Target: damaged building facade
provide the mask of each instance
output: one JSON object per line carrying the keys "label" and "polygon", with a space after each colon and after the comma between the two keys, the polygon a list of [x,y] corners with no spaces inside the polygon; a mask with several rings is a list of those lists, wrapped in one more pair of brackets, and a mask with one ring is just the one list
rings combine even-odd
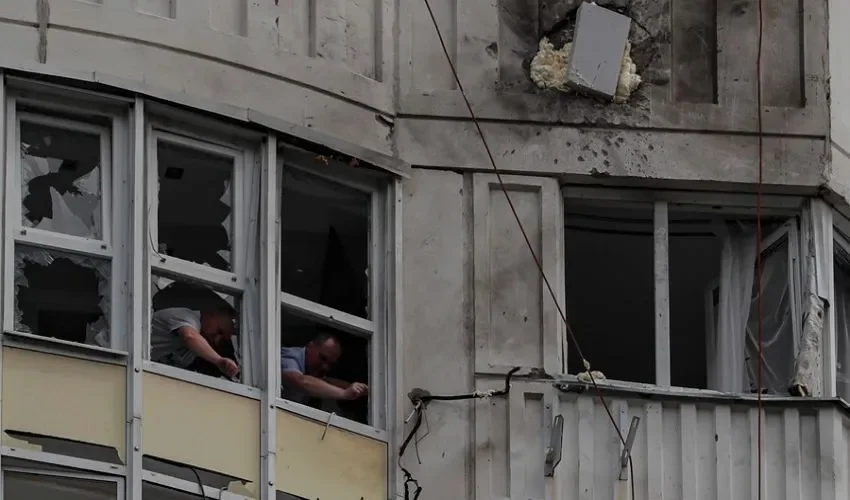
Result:
{"label": "damaged building facade", "polygon": [[[5,0],[0,3],[0,145],[3,216],[0,384],[0,499],[381,499],[412,497],[458,499],[716,499],[844,499],[850,494],[850,68],[840,60],[850,8],[837,0],[599,0],[595,5],[573,0]],[[331,376],[369,385],[369,396],[340,402],[295,402],[282,387],[281,348],[303,346],[319,332],[332,332],[343,350]],[[176,366],[152,333],[157,314],[175,308],[229,315],[235,335],[215,349],[241,370],[226,380],[215,367]],[[470,116],[464,94],[478,119],[488,150]]]}

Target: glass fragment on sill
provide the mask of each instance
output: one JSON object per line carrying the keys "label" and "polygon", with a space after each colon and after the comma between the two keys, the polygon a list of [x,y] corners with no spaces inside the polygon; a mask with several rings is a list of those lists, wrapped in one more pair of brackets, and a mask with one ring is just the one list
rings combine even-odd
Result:
{"label": "glass fragment on sill", "polygon": [[21,174],[22,226],[93,239],[103,238],[100,142],[99,135],[26,122],[21,122]]}
{"label": "glass fragment on sill", "polygon": [[19,245],[15,252],[15,329],[22,332],[103,347],[110,347],[109,321],[110,315],[110,265],[108,261],[94,259],[69,253]]}
{"label": "glass fragment on sill", "polygon": [[157,147],[159,186],[158,234],[160,253],[184,260],[226,271],[232,270],[231,254],[233,237],[233,187],[234,167],[233,158],[160,140]]}

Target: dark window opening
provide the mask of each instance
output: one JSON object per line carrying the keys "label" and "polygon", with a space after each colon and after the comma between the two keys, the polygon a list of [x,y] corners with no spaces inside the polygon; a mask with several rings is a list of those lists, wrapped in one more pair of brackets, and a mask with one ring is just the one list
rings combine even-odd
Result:
{"label": "dark window opening", "polygon": [[75,500],[110,500],[118,498],[118,485],[116,481],[75,478],[56,475],[36,471],[28,472],[3,470],[3,498],[7,500],[23,500],[56,498]]}
{"label": "dark window opening", "polygon": [[159,140],[157,147],[159,188],[158,209],[158,251],[162,254],[228,271],[232,270],[231,256],[233,236],[233,196],[234,162],[233,158]]}
{"label": "dark window opening", "polygon": [[[592,369],[602,371],[608,379],[638,382],[655,383],[653,228],[652,206],[624,208],[567,201],[565,206],[566,289],[568,318],[582,350]],[[571,344],[567,348],[569,373],[575,374],[586,371],[580,358]]]}
{"label": "dark window opening", "polygon": [[110,347],[109,331],[110,263],[68,253],[18,245],[15,254],[15,330],[75,342]]}
{"label": "dark window opening", "polygon": [[369,263],[371,200],[370,194],[288,167],[283,173],[281,202],[281,291],[354,315],[366,318],[370,317],[369,284]]}
{"label": "dark window opening", "polygon": [[[303,367],[309,376],[312,370],[306,351],[308,344],[320,334],[330,334],[338,340],[341,351],[338,361],[327,374],[329,378],[348,383],[363,383],[368,385],[370,381],[369,361],[370,357],[370,342],[366,339],[299,316],[281,308],[281,348],[291,348],[302,351],[290,352],[293,357],[297,357],[305,363]],[[282,391],[282,397],[329,412],[333,412],[345,418],[369,425],[369,395],[355,400],[322,400],[303,393],[292,393],[297,389],[286,387],[285,382]]]}

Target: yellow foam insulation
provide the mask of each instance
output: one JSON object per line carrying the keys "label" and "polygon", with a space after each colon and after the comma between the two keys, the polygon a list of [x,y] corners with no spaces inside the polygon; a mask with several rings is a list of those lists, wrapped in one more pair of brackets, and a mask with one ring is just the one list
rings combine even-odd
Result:
{"label": "yellow foam insulation", "polygon": [[[79,359],[15,348],[5,347],[3,351],[2,376],[2,430],[18,431],[72,440],[115,448],[123,462],[125,455],[126,368],[122,366]],[[10,444],[9,437],[3,437],[4,444]]]}
{"label": "yellow foam insulation", "polygon": [[[530,68],[530,77],[539,88],[556,90],[567,93],[573,91],[567,85],[567,70],[572,48],[572,43],[566,43],[559,49],[555,49],[553,44],[545,37],[540,40],[537,53],[532,60]],[[636,66],[630,56],[631,46],[630,42],[626,42],[626,46],[621,64],[620,73],[614,101],[618,103],[626,102],[642,81],[636,70]]]}
{"label": "yellow foam insulation", "polygon": [[145,454],[193,465],[205,469],[254,482],[258,481],[260,466],[260,401],[146,372],[143,379],[143,449]]}
{"label": "yellow foam insulation", "polygon": [[280,490],[306,498],[335,499],[350,498],[368,500],[387,500],[387,445],[382,442],[330,426],[322,440],[325,422],[317,422],[279,409],[277,415],[277,485]]}

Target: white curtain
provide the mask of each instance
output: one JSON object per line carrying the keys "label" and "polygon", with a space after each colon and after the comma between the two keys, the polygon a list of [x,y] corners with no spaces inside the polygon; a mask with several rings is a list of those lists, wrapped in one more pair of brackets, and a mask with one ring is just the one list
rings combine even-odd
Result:
{"label": "white curtain", "polygon": [[262,173],[260,168],[247,168],[245,177],[244,188],[246,204],[245,208],[249,215],[248,224],[243,226],[246,235],[242,241],[247,241],[248,245],[241,258],[246,260],[244,269],[247,269],[248,281],[242,301],[242,330],[238,344],[239,354],[243,366],[251,368],[243,374],[243,383],[257,387],[264,383],[264,353],[262,352],[263,334],[273,335],[275,332],[262,332],[260,318],[263,311],[261,302],[259,268],[259,248],[257,244],[259,237],[260,205],[260,188]]}
{"label": "white curtain", "polygon": [[747,376],[745,372],[745,339],[744,334],[749,320],[756,258],[756,239],[753,233],[738,225],[729,225],[726,237],[724,239],[721,257],[720,288],[716,327],[713,342],[709,342],[708,359],[709,372],[708,383],[710,389],[727,392],[744,392]]}

